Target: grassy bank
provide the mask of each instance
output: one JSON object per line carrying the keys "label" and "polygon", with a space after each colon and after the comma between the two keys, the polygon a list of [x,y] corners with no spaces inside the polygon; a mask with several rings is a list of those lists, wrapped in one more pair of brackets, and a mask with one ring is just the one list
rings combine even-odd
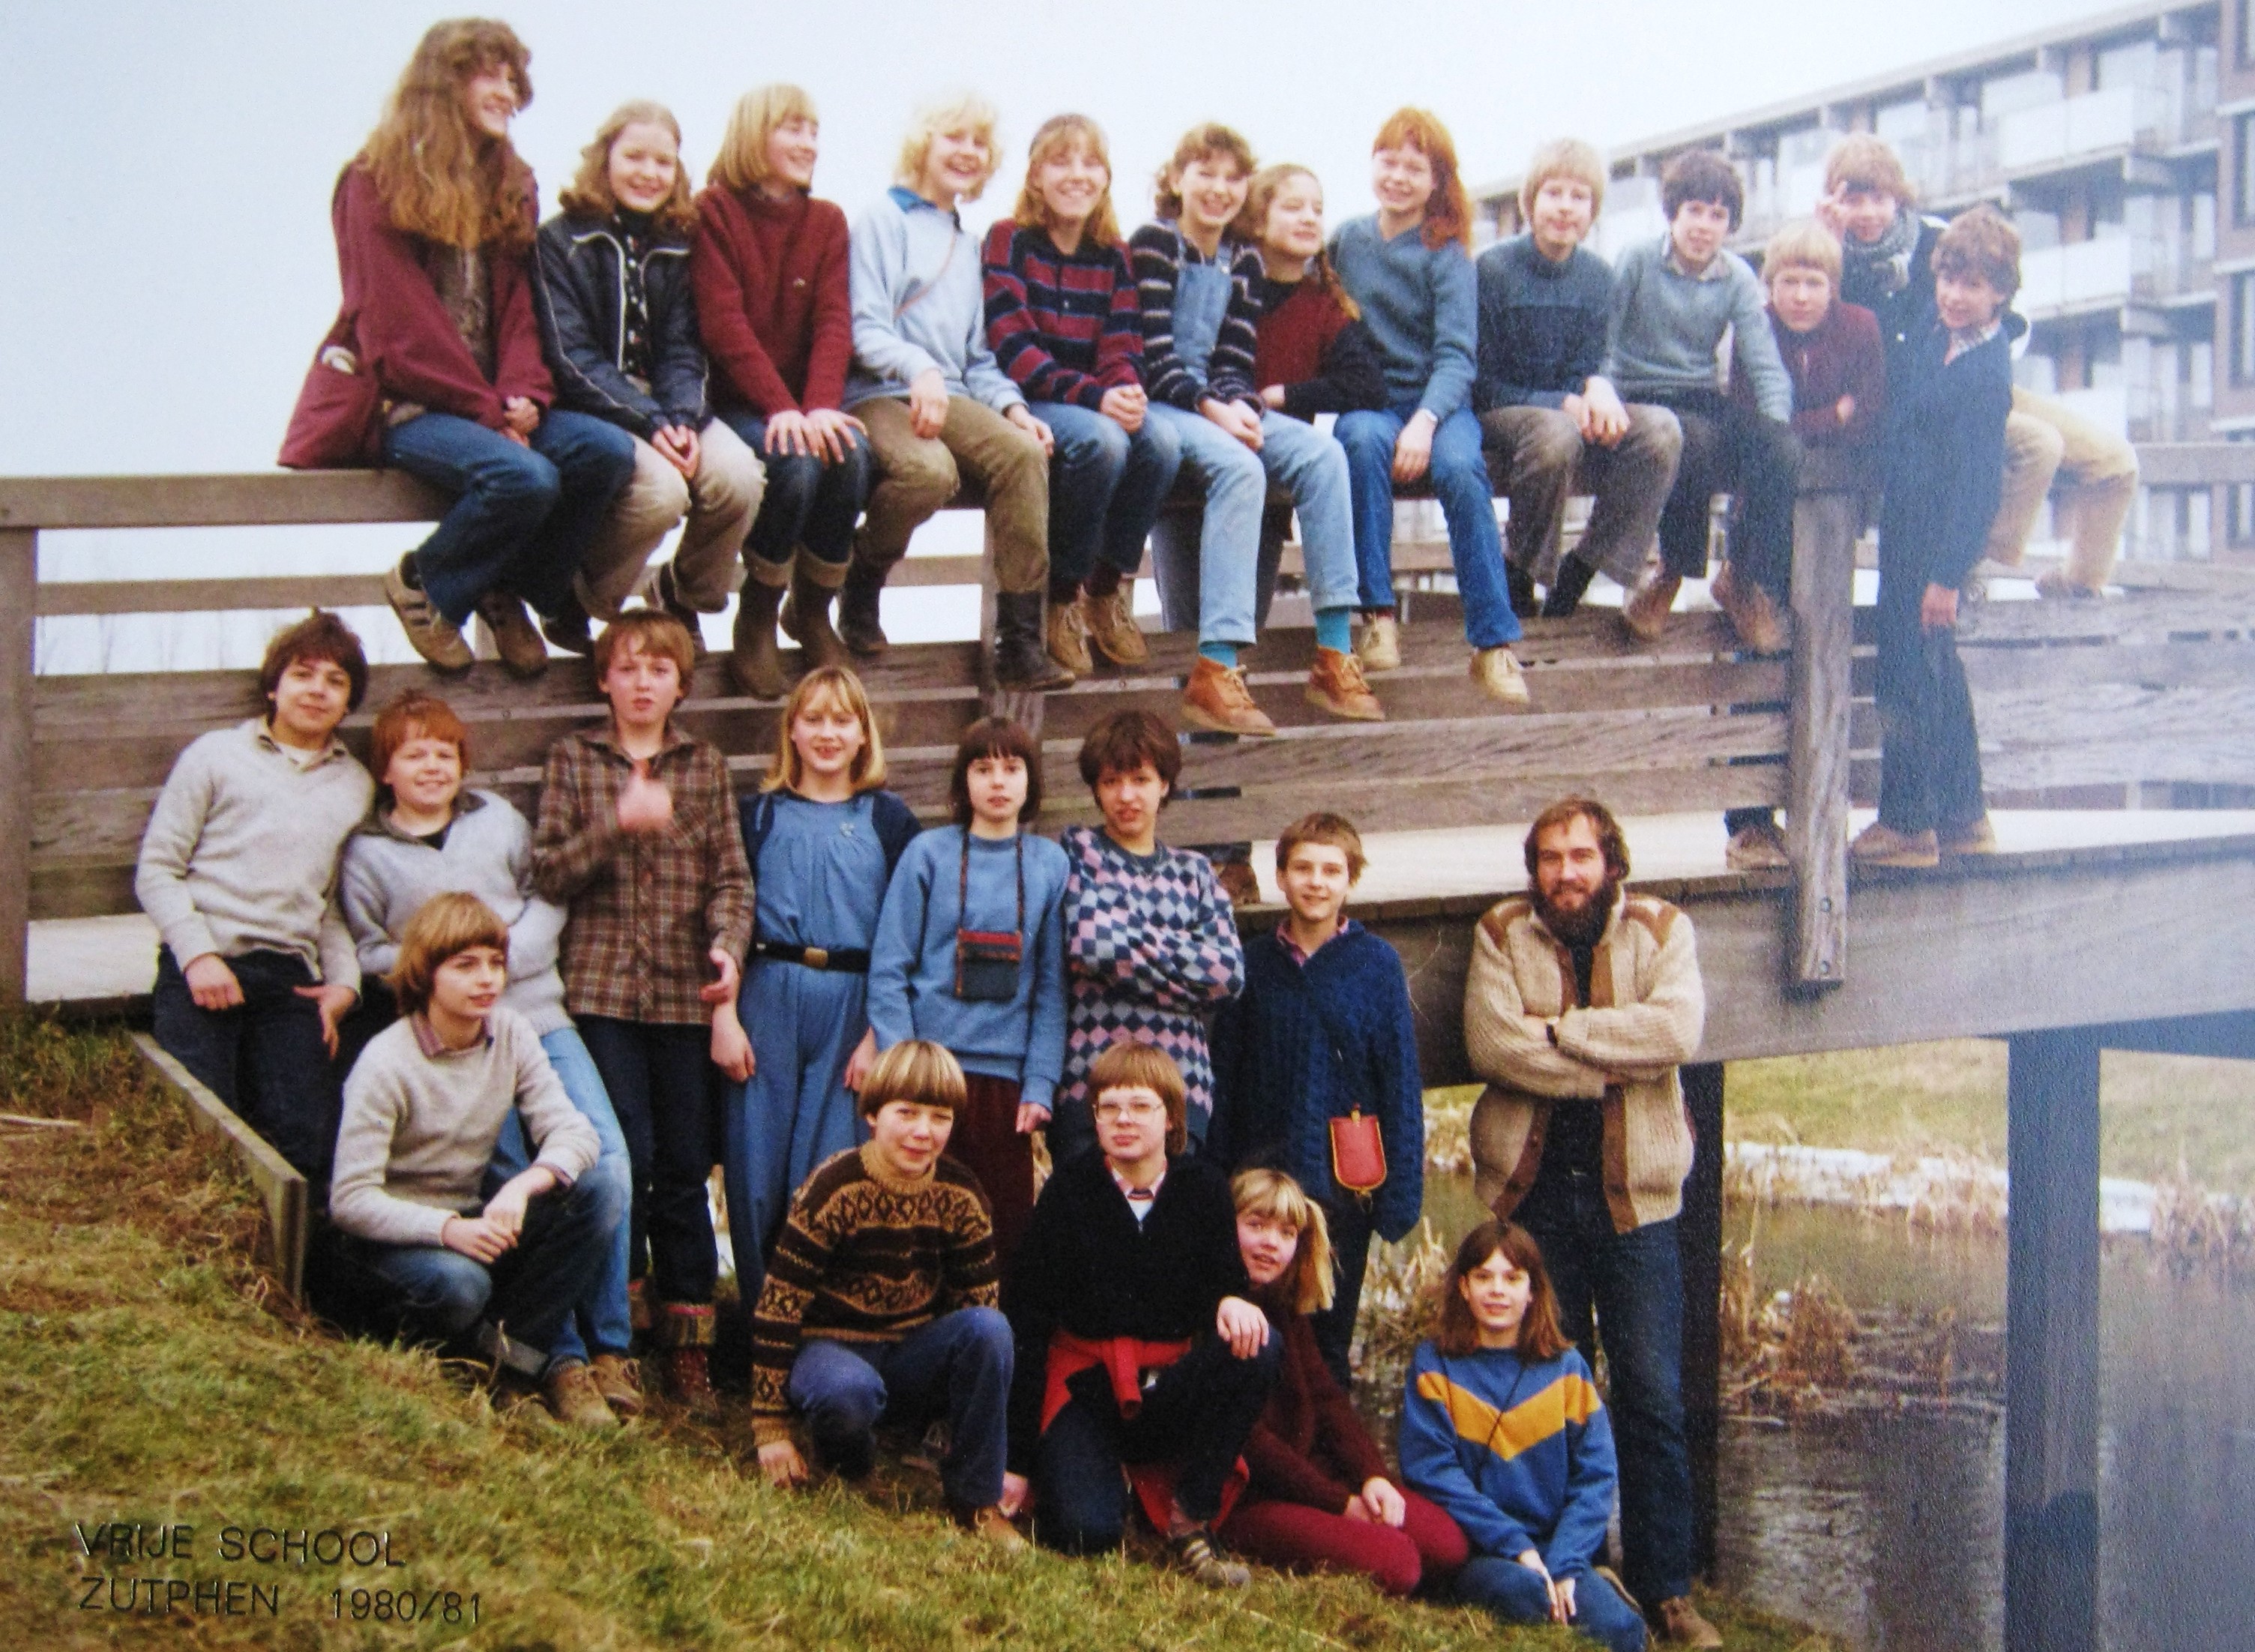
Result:
{"label": "grassy bank", "polygon": [[[84,1576],[244,1580],[281,1588],[279,1616],[199,1618],[187,1640],[195,1646],[596,1648],[741,1646],[889,1648],[1563,1648],[1581,1643],[1561,1631],[1507,1634],[1460,1610],[1388,1603],[1358,1582],[1261,1576],[1241,1597],[1214,1597],[1137,1563],[994,1558],[935,1515],[936,1486],[914,1473],[885,1478],[874,1497],[832,1487],[804,1497],[776,1494],[740,1471],[749,1443],[734,1424],[715,1433],[653,1421],[608,1438],[567,1438],[532,1413],[502,1414],[429,1355],[338,1340],[279,1303],[245,1257],[256,1218],[243,1185],[179,1105],[146,1083],[120,1038],[0,1023],[0,1112],[77,1119],[70,1129],[0,1124],[0,1619],[25,1648],[142,1644],[153,1628],[147,1616],[81,1610]],[[389,1531],[394,1567],[382,1573],[221,1560],[220,1530],[225,1527]],[[481,1624],[353,1622],[332,1619],[329,1592],[340,1585],[475,1595]],[[192,1522],[194,1558],[119,1564],[81,1554],[73,1522]],[[1736,1648],[1779,1652],[1825,1643],[1716,1603]]]}

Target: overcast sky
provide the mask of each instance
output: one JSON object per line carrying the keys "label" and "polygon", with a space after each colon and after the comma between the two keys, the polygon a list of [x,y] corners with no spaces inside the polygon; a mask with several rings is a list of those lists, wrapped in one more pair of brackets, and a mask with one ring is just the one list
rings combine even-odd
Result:
{"label": "overcast sky", "polygon": [[[854,210],[885,186],[905,111],[936,90],[980,87],[1002,108],[1008,156],[974,222],[1006,210],[1022,171],[1024,137],[1046,116],[1070,108],[1092,114],[1112,134],[1120,217],[1130,227],[1148,215],[1149,172],[1188,123],[1219,117],[1244,130],[1265,159],[1296,158],[1319,170],[1333,218],[1366,212],[1368,136],[1394,106],[1422,102],[1449,122],[1473,181],[1514,171],[1536,140],[1565,130],[1610,145],[2097,11],[2079,0],[1903,0],[1853,8],[1768,0],[1725,5],[1687,0],[1361,0],[1361,4],[1143,0],[1142,4],[878,0],[678,0],[664,6],[600,0],[531,0],[502,10],[530,47],[536,97],[516,131],[549,204],[600,118],[625,97],[653,95],[672,105],[700,179],[736,94],[764,80],[794,79],[812,91],[825,118],[818,192]],[[0,306],[0,471],[16,474],[242,469],[270,465],[300,375],[338,300],[327,196],[422,31],[449,9],[371,0],[342,4],[0,0],[0,190],[6,285]]]}

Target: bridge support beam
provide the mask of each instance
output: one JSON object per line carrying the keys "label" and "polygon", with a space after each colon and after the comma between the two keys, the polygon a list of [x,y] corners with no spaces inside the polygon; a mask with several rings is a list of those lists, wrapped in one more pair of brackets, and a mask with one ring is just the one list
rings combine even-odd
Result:
{"label": "bridge support beam", "polygon": [[1694,1501],[1694,1564],[1699,1574],[1712,1578],[1716,1570],[1718,1500],[1718,1462],[1720,1409],[1720,1332],[1724,1145],[1724,1065],[1717,1062],[1684,1065],[1679,1072],[1695,1135],[1695,1161],[1685,1185],[1678,1232],[1683,1296],[1682,1385]]}
{"label": "bridge support beam", "polygon": [[34,753],[33,728],[36,687],[34,677],[38,533],[37,529],[0,528],[0,1010],[23,1006],[26,998]]}
{"label": "bridge support beam", "polygon": [[2008,1100],[2009,1214],[2006,1367],[2006,1644],[2008,1652],[2094,1652],[2097,1646],[2099,1309],[2099,1031],[2093,1027],[2015,1035],[2010,1041]]}

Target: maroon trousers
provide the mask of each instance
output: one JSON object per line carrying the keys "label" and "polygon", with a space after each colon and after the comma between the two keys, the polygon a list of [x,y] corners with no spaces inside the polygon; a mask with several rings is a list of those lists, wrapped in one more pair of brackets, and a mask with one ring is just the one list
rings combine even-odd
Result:
{"label": "maroon trousers", "polygon": [[1463,1533],[1444,1511],[1414,1492],[1403,1492],[1406,1511],[1403,1527],[1397,1529],[1293,1502],[1247,1499],[1218,1528],[1218,1535],[1232,1550],[1282,1571],[1362,1571],[1388,1595],[1407,1596],[1417,1589],[1422,1579],[1439,1579],[1464,1565],[1469,1549]]}
{"label": "maroon trousers", "polygon": [[946,1151],[977,1176],[992,1207],[998,1268],[1001,1277],[1008,1279],[1018,1244],[1026,1228],[1034,1202],[1032,1137],[1015,1129],[1021,1090],[1018,1081],[966,1072],[967,1104],[956,1116]]}

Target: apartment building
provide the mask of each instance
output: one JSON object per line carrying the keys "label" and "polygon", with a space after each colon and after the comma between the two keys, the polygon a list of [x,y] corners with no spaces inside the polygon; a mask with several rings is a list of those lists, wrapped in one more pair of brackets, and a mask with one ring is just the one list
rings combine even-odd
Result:
{"label": "apartment building", "polygon": [[[1719,149],[1738,163],[1748,186],[1746,221],[1732,245],[1752,254],[1785,221],[1810,213],[1821,190],[1824,158],[1842,133],[1875,131],[1899,150],[1925,209],[1946,215],[1987,200],[2013,214],[2027,248],[2018,307],[2031,332],[2015,370],[2022,384],[2061,398],[2140,445],[2255,438],[2255,0],[2223,0],[2200,5],[2139,5],[1948,59],[1892,70],[1816,95],[1618,149],[1595,244],[1609,257],[1638,237],[1663,233],[1657,178],[1669,158],[1693,146]],[[2162,559],[2255,559],[2255,486],[2190,478],[2173,465],[2170,485],[2145,488],[2126,533],[2125,554]],[[1476,192],[1482,236],[1514,234],[1520,227],[1515,176]]]}

